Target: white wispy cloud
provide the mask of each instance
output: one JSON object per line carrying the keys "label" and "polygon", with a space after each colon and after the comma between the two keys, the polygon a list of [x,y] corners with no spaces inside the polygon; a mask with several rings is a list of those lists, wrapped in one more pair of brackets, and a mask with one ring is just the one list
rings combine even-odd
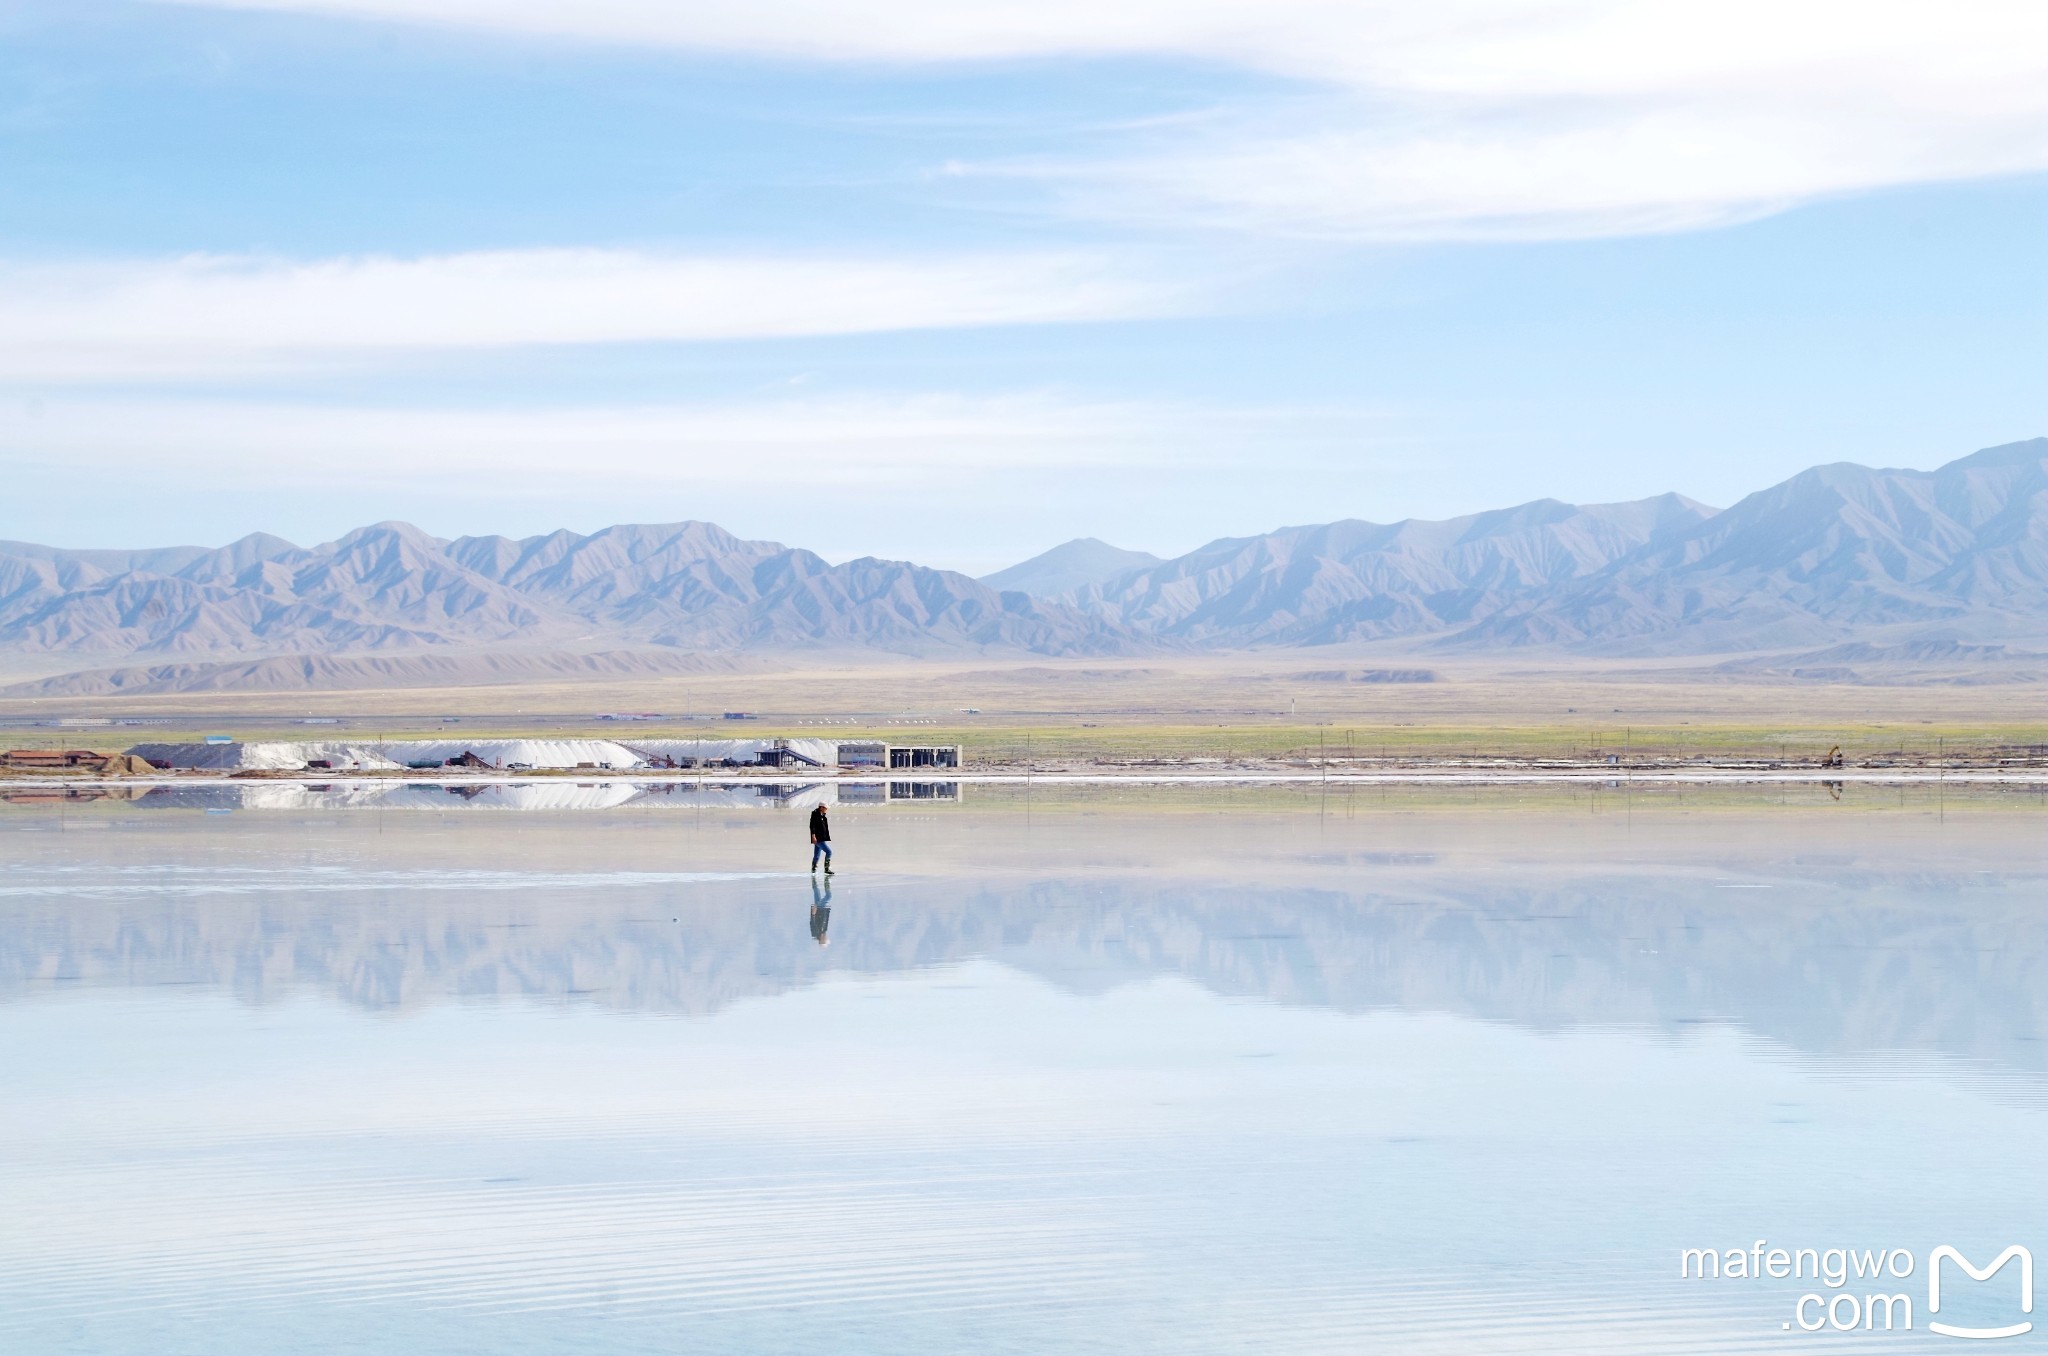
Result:
{"label": "white wispy cloud", "polygon": [[857,395],[734,403],[518,408],[410,408],[223,400],[91,397],[0,402],[0,467],[33,468],[252,489],[467,490],[501,498],[542,497],[598,483],[614,494],[632,487],[732,487],[744,489],[915,486],[919,493],[970,491],[991,472],[1095,471],[1170,466],[1183,470],[1231,464],[1247,438],[1262,442],[1273,465],[1287,462],[1289,450],[1352,447],[1365,416],[1343,412],[1212,408],[1074,399],[1050,394],[999,395]]}
{"label": "white wispy cloud", "polygon": [[985,254],[896,259],[670,255],[611,249],[542,249],[399,258],[372,256],[310,260],[208,255],[172,259],[0,264],[0,380],[76,380],[231,373],[406,351],[545,345],[767,338],[1101,320],[1169,314],[1190,304],[1187,288],[1151,280],[1102,258],[1072,254]]}
{"label": "white wispy cloud", "polygon": [[1842,107],[1699,107],[1679,101],[1645,102],[1622,113],[1575,104],[1529,108],[1509,118],[1441,105],[1411,109],[1390,127],[1381,112],[1335,100],[1240,118],[1202,138],[1164,137],[1142,151],[1093,160],[1036,160],[969,168],[964,173],[1038,180],[1058,190],[1075,209],[1093,216],[1167,226],[1203,225],[1289,236],[1397,242],[1576,239],[1675,232],[1738,224],[1819,199],[1911,183],[1948,182],[2048,168],[2048,115],[2035,120],[2034,140],[1958,125],[1939,130],[1885,107],[1865,107],[1863,118],[1845,118]]}
{"label": "white wispy cloud", "polygon": [[580,0],[177,0],[813,61],[922,62],[1070,56],[1163,56],[1251,69],[1303,81],[1318,97],[1207,124],[1087,161],[994,167],[1068,185],[1091,211],[1286,232],[1393,239],[1613,234],[1717,225],[1833,194],[1906,184],[2048,170],[2048,8],[2034,0],[1339,0],[984,0],[893,0],[853,7],[834,0]]}

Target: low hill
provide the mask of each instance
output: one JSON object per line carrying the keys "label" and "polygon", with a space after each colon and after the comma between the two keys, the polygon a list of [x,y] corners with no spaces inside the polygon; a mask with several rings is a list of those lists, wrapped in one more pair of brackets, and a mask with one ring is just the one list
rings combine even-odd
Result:
{"label": "low hill", "polygon": [[11,698],[235,692],[272,692],[464,687],[504,684],[635,679],[734,671],[739,662],[729,656],[703,656],[673,650],[579,652],[389,653],[370,655],[301,655],[221,662],[178,662],[77,672],[0,687],[0,697]]}

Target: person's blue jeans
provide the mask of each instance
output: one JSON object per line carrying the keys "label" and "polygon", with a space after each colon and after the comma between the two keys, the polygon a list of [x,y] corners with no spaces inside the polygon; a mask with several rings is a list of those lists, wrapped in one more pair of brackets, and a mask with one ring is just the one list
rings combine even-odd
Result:
{"label": "person's blue jeans", "polygon": [[818,868],[821,854],[829,871],[832,854],[832,847],[830,841],[819,841],[814,844],[813,858],[811,868],[814,872]]}

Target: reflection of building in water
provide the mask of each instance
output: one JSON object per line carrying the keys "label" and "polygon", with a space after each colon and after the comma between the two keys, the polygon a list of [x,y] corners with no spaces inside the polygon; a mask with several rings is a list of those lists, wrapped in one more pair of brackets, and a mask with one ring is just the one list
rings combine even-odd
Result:
{"label": "reflection of building in water", "polygon": [[[720,789],[743,795],[751,792],[757,802],[765,802],[777,808],[809,808],[815,805],[833,803],[836,799],[836,787],[830,784],[793,784],[768,783]],[[687,788],[681,788],[679,793],[688,798],[697,794]]]}
{"label": "reflection of building in water", "polygon": [[880,804],[892,801],[915,800],[922,801],[937,800],[957,802],[962,799],[960,782],[890,780],[885,782],[846,782],[837,785],[837,799],[842,804]]}
{"label": "reflection of building in water", "polygon": [[90,802],[104,800],[133,801],[140,799],[145,793],[146,788],[134,786],[109,786],[55,787],[43,786],[39,787],[27,787],[0,792],[0,803],[19,805],[41,805]]}
{"label": "reflection of building in water", "polygon": [[960,785],[956,782],[892,781],[888,784],[888,799],[893,800],[939,800],[956,801],[960,799]]}

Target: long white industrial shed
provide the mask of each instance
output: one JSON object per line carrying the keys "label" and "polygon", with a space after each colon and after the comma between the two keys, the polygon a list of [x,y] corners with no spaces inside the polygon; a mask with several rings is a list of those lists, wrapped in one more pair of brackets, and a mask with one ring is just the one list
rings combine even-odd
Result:
{"label": "long white industrial shed", "polygon": [[[664,739],[632,742],[590,739],[486,739],[415,741],[291,741],[140,744],[127,751],[162,768],[225,771],[330,769],[336,771],[380,771],[439,768],[472,760],[494,769],[601,770],[714,767],[723,765],[777,766],[795,770],[814,768],[959,767],[959,750],[951,746],[918,746],[915,751],[870,741],[844,742],[826,739]],[[915,765],[904,755],[915,752]]]}

